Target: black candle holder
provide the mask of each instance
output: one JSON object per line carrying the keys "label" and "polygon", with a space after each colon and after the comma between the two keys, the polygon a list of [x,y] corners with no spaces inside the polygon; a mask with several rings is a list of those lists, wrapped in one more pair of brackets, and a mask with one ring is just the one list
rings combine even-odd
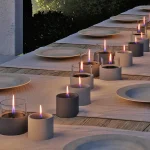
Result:
{"label": "black candle holder", "polygon": [[69,118],[76,117],[79,112],[79,98],[78,94],[74,93],[69,93],[69,95],[68,95],[65,93],[60,93],[62,94],[58,94],[56,97],[56,114],[58,117],[65,118]]}

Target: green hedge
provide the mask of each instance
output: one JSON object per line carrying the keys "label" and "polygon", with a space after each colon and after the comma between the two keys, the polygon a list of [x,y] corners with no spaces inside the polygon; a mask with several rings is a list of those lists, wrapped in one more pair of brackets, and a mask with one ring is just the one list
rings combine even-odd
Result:
{"label": "green hedge", "polygon": [[[39,12],[32,17],[31,11],[32,5],[31,7],[31,0],[24,0],[25,5],[24,6],[24,53],[26,53],[32,51],[37,48],[51,43],[56,41],[57,40],[67,36],[84,28],[86,28],[92,25],[102,21],[110,17],[111,16],[116,15],[122,12],[132,8],[138,5],[141,5],[150,4],[149,0],[142,1],[134,0],[80,0],[50,0],[52,1],[46,0],[39,0],[37,1],[42,2],[38,4],[41,8],[47,12],[48,13]],[[50,3],[45,3],[45,2],[49,2]],[[28,8],[27,5],[30,5]],[[46,5],[46,10],[45,8]],[[47,10],[52,10],[50,11]]]}

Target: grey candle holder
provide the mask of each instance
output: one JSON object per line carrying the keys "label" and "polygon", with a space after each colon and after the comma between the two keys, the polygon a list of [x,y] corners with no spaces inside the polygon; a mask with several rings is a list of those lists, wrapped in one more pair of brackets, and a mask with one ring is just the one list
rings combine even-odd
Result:
{"label": "grey candle holder", "polygon": [[134,43],[136,42],[129,42],[128,45],[129,52],[130,50],[132,52],[132,56],[135,57],[140,57],[144,55],[144,48],[143,43],[138,42]]}
{"label": "grey candle holder", "polygon": [[109,60],[109,58],[110,52],[98,51],[99,52],[95,52],[94,55],[94,61],[96,61],[100,63],[101,65],[101,57],[103,60],[103,64],[108,64]]}
{"label": "grey candle holder", "polygon": [[11,107],[12,101],[12,99],[7,99],[9,100],[4,100],[0,102],[1,107],[0,108],[1,108],[0,123],[0,134],[5,135],[18,135],[23,134],[27,132],[28,116],[26,112],[26,102],[24,100],[18,99],[15,100],[15,105],[16,105],[15,109],[15,113],[13,114],[11,110],[12,106]]}
{"label": "grey candle holder", "polygon": [[74,93],[69,93],[68,97],[66,94],[67,93],[60,93],[62,94],[58,94],[56,97],[56,115],[61,118],[69,118],[76,117],[79,112],[79,98],[78,94]]}
{"label": "grey candle holder", "polygon": [[138,38],[138,41],[143,44],[144,50],[144,52],[149,52],[149,39],[147,38],[142,38],[144,39]]}
{"label": "grey candle holder", "polygon": [[100,68],[100,79],[103,80],[109,80],[107,81],[116,80],[121,80],[121,71],[122,71],[121,67],[113,65],[114,64],[109,64],[105,65],[101,65]]}
{"label": "grey candle holder", "polygon": [[53,128],[53,116],[51,114],[45,113],[42,114],[42,118],[40,118],[40,114],[38,113],[34,113],[28,116],[28,138],[32,140],[36,140],[38,141],[43,140],[47,140],[52,138],[53,136],[54,129]]}
{"label": "grey candle holder", "polygon": [[92,90],[94,87],[94,81],[93,74],[85,73],[74,73],[76,74],[72,74],[70,78],[70,84],[72,85],[80,83],[79,82],[79,78],[80,76],[83,84],[87,84],[91,86],[90,87]]}
{"label": "grey candle holder", "polygon": [[91,104],[90,95],[90,86],[85,84],[82,84],[81,87],[77,84],[73,84],[75,85],[70,85],[69,88],[72,93],[77,93],[79,96],[79,106],[83,106]]}
{"label": "grey candle holder", "polygon": [[84,72],[88,73],[93,74],[94,78],[95,77],[99,76],[99,66],[100,64],[99,63],[95,61],[90,61],[92,62],[83,62],[83,68]]}
{"label": "grey candle holder", "polygon": [[121,51],[117,51],[115,54],[115,58],[119,58],[119,66],[123,67],[127,67],[132,66],[133,62],[132,52],[130,51],[124,51],[126,52]]}

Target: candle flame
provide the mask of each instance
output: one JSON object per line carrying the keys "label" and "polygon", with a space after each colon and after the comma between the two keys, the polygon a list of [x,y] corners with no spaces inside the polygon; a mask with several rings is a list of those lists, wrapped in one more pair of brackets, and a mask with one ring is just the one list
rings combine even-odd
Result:
{"label": "candle flame", "polygon": [[16,113],[15,112],[15,99],[13,94],[12,101],[12,114]]}
{"label": "candle flame", "polygon": [[141,29],[141,25],[139,24],[138,23],[137,32],[140,33]]}
{"label": "candle flame", "polygon": [[67,85],[66,90],[66,94],[69,98],[69,87]]}
{"label": "candle flame", "polygon": [[141,31],[141,39],[143,39],[143,33]]}
{"label": "candle flame", "polygon": [[81,87],[81,77],[79,77],[79,87]]}
{"label": "candle flame", "polygon": [[83,72],[83,61],[81,61],[80,64],[80,72]]}
{"label": "candle flame", "polygon": [[123,52],[127,51],[126,50],[126,46],[124,44],[123,46]]}
{"label": "candle flame", "polygon": [[104,51],[105,53],[107,48],[106,47],[106,40],[104,40]]}
{"label": "candle flame", "polygon": [[135,35],[135,43],[137,43],[137,37]]}
{"label": "candle flame", "polygon": [[112,64],[112,54],[110,52],[109,59],[109,64]]}
{"label": "candle flame", "polygon": [[40,118],[42,118],[42,106],[40,104]]}
{"label": "candle flame", "polygon": [[91,58],[90,54],[90,50],[89,48],[88,55],[88,62],[92,61],[91,60],[91,59],[90,56]]}
{"label": "candle flame", "polygon": [[146,23],[146,17],[144,15],[143,20],[143,25],[147,24]]}

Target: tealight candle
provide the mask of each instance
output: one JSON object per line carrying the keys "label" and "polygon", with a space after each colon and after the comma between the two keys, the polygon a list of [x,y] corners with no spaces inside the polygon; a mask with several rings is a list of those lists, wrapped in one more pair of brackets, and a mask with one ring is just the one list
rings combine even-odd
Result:
{"label": "tealight candle", "polygon": [[79,79],[78,84],[73,84],[69,86],[71,92],[73,93],[77,93],[79,96],[79,106],[83,106],[88,105],[91,103],[90,96],[90,86],[86,84],[82,84],[82,81],[80,76]]}
{"label": "tealight candle", "polygon": [[2,112],[0,120],[0,134],[5,135],[19,135],[24,133],[27,132],[27,121],[26,106],[26,102],[23,100],[19,99],[15,99],[13,94],[13,96],[12,100],[4,100],[0,102],[0,104]]}
{"label": "tealight candle", "polygon": [[130,51],[126,51],[126,47],[127,46],[123,45],[123,50],[122,51],[118,51],[115,53],[115,57],[118,58],[119,58],[119,65],[122,67],[127,67],[132,66],[133,62],[132,56],[132,52]]}
{"label": "tealight candle", "polygon": [[67,93],[62,93],[57,95],[56,98],[56,114],[58,117],[65,118],[69,118],[76,117],[79,112],[79,98],[78,94],[74,93],[69,93],[69,88],[67,85],[66,92]]}
{"label": "tealight candle", "polygon": [[101,60],[103,60],[103,64],[108,64],[109,52],[107,52],[107,46],[106,45],[107,41],[105,39],[104,42],[104,50],[103,51],[99,51],[94,53],[94,61],[96,61],[100,63],[101,63]]}
{"label": "tealight candle", "polygon": [[81,77],[83,84],[87,84],[90,85],[91,89],[95,88],[94,87],[94,83],[93,74],[87,73],[84,72],[83,67],[83,61],[81,61],[80,64],[80,72],[78,73],[72,74],[70,78],[70,83],[71,85],[79,83],[78,82],[78,78]]}
{"label": "tealight candle", "polygon": [[34,113],[29,115],[28,118],[28,138],[32,140],[47,140],[53,137],[53,131],[54,133],[53,128],[53,115],[48,113],[43,113],[42,110],[42,106],[40,106],[40,112],[38,113]]}
{"label": "tealight candle", "polygon": [[144,52],[149,52],[149,39],[148,38],[144,38],[143,35],[142,31],[141,33],[141,37],[139,38],[138,39],[139,42],[143,43],[144,48]]}
{"label": "tealight candle", "polygon": [[91,61],[91,52],[89,49],[88,54],[88,61],[87,62],[83,62],[83,68],[84,72],[90,73],[93,74],[94,78],[95,77],[99,76],[99,63],[95,61]]}
{"label": "tealight candle", "polygon": [[137,38],[135,35],[135,42],[129,42],[128,44],[128,48],[130,52],[131,50],[133,57],[140,57],[144,55],[144,47],[143,43],[139,42],[137,42]]}
{"label": "tealight candle", "polygon": [[120,80],[121,78],[121,67],[119,66],[115,66],[117,65],[112,64],[112,57],[110,53],[109,60],[109,64],[103,65],[100,66],[100,79],[103,80]]}

